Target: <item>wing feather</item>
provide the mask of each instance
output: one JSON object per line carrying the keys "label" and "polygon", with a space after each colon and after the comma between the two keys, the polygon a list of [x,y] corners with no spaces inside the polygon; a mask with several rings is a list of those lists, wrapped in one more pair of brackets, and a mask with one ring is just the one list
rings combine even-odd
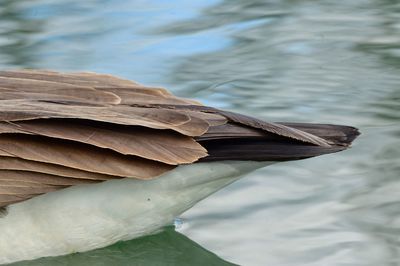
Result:
{"label": "wing feather", "polygon": [[173,165],[193,162],[207,155],[207,151],[197,142],[193,139],[189,137],[181,136],[173,132],[167,132],[139,127],[129,128],[116,126],[108,128],[71,121],[53,120],[34,120],[32,121],[24,121],[12,123],[0,123],[0,133],[10,133],[33,134],[60,139],[71,140],[92,145],[97,147],[111,149],[119,153],[126,155],[132,155]]}
{"label": "wing feather", "polygon": [[25,135],[10,135],[2,134],[0,137],[0,149],[10,157],[15,157],[33,161],[60,165],[80,170],[102,174],[143,179],[148,179],[156,177],[174,168],[173,166],[158,162],[144,159],[134,156],[125,156],[112,151],[74,142],[60,141],[54,139]]}
{"label": "wing feather", "polygon": [[59,165],[47,163],[38,162],[14,157],[9,157],[10,155],[4,152],[0,151],[1,156],[0,159],[0,170],[16,170],[23,171],[40,173],[63,177],[78,179],[85,179],[97,181],[103,181],[121,178],[116,176],[107,175],[85,171]]}
{"label": "wing feather", "polygon": [[59,100],[63,100],[63,97],[71,97],[82,103],[89,102],[105,104],[118,104],[122,101],[120,97],[110,92],[99,91],[91,87],[48,81],[40,80],[32,80],[16,78],[2,77],[0,75],[0,91],[8,92],[10,89],[14,90],[14,94],[8,96],[11,98],[2,98],[5,99],[31,99],[32,95],[36,94],[36,98],[40,98],[42,94],[44,96],[53,95],[54,97],[59,96]]}
{"label": "wing feather", "polygon": [[35,185],[64,186],[69,186],[81,184],[87,184],[94,183],[98,182],[98,180],[78,178],[72,178],[59,176],[55,175],[40,173],[28,171],[16,170],[0,170],[0,184],[10,184],[10,182],[17,182]]}
{"label": "wing feather", "polygon": [[29,102],[22,100],[8,100],[1,102],[0,109],[0,121],[18,121],[53,118],[68,119],[79,119],[110,123],[122,125],[135,126],[141,126],[156,129],[169,129],[188,136],[199,136],[208,130],[209,124],[204,120],[177,110],[158,108],[152,108],[134,107],[121,105],[104,107],[92,106],[78,106],[48,102]]}
{"label": "wing feather", "polygon": [[309,157],[345,149],[358,134],[356,129],[332,125],[271,123],[243,115],[204,106],[195,101],[174,96],[164,88],[150,87],[131,81],[105,74],[86,73],[63,73],[41,70],[16,70],[12,71],[0,71],[0,208],[35,197],[42,194],[76,185],[93,183],[120,178],[151,179],[173,169],[178,165],[204,161],[228,159],[253,160],[263,160],[267,159],[286,160]]}

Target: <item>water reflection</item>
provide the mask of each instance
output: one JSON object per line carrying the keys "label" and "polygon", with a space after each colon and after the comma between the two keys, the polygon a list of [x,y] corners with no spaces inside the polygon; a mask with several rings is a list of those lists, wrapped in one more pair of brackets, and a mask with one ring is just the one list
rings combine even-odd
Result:
{"label": "water reflection", "polygon": [[[187,34],[192,31],[206,32],[217,28],[223,36],[231,40],[230,45],[223,50],[192,56],[182,62],[171,77],[172,83],[182,84],[180,92],[186,96],[196,94],[211,104],[277,120],[298,120],[352,124],[360,127],[363,134],[350,152],[286,165],[273,166],[245,179],[185,214],[190,223],[183,232],[224,257],[243,264],[252,265],[394,265],[399,262],[399,244],[396,232],[400,229],[397,197],[400,155],[398,148],[400,102],[398,93],[400,81],[399,68],[399,3],[387,1],[364,1],[340,3],[329,1],[226,1],[204,11],[200,18],[164,26],[170,34]],[[228,229],[242,228],[246,233],[220,239],[212,235],[224,229],[216,224],[230,224]],[[224,84],[211,91],[200,90],[220,83]],[[256,229],[252,228],[253,223],[259,224]],[[215,207],[216,198],[221,201]],[[240,250],[242,255],[234,255]]]}
{"label": "water reflection", "polygon": [[35,48],[30,37],[34,34],[41,31],[43,23],[39,20],[34,20],[26,17],[23,10],[24,3],[28,3],[30,1],[24,1],[2,0],[0,3],[0,49],[1,53],[0,60],[0,64],[15,67],[33,67],[35,61],[34,52]]}
{"label": "water reflection", "polygon": [[162,266],[169,265],[173,266],[178,265],[197,265],[201,266],[206,265],[235,265],[221,259],[214,254],[206,250],[186,237],[178,233],[171,227],[160,233],[150,236],[126,242],[121,242],[110,247],[93,251],[58,257],[54,257],[39,259],[34,261],[15,263],[10,265],[17,266],[38,266],[71,265],[76,266],[99,265],[103,265],[107,266],[112,265],[116,266],[135,265],[158,265]]}
{"label": "water reflection", "polygon": [[[275,165],[256,172],[206,200],[184,214],[185,223],[179,231],[223,258],[244,265],[396,265],[400,263],[398,233],[400,229],[399,209],[400,115],[400,2],[387,0],[333,1],[256,0],[202,1],[103,1],[99,0],[81,1],[72,0],[55,2],[46,0],[20,1],[3,0],[0,9],[0,68],[30,66],[63,70],[88,70],[113,73],[155,85],[165,86],[180,95],[198,99],[208,104],[279,121],[300,121],[350,124],[359,127],[363,133],[350,151],[309,160]],[[209,259],[209,264],[224,263],[186,238],[170,230],[166,233],[85,254],[41,260],[31,263],[60,264],[91,262],[95,264],[110,257],[121,265],[140,264],[155,265],[164,259],[173,263],[183,263],[185,254],[191,254],[192,264]]]}

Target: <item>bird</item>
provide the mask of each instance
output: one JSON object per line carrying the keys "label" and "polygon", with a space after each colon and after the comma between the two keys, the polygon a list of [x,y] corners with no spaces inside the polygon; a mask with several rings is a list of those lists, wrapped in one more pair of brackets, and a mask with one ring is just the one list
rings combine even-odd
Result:
{"label": "bird", "polygon": [[346,150],[360,133],[356,127],[328,124],[269,122],[242,114],[202,105],[196,101],[175,96],[163,88],[147,86],[111,75],[89,72],[65,73],[47,70],[23,70],[0,70],[0,264],[87,251],[154,233],[171,224],[175,218],[203,199],[254,170],[268,165],[285,161],[299,160]]}

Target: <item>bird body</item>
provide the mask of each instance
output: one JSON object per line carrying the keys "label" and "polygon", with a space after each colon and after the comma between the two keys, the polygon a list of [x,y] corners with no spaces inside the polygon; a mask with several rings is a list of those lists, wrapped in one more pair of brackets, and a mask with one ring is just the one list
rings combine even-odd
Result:
{"label": "bird body", "polygon": [[0,235],[0,263],[8,263],[21,260],[33,259],[48,256],[54,256],[86,251],[110,245],[118,241],[127,240],[154,233],[173,222],[174,218],[202,199],[238,179],[241,175],[268,164],[267,162],[233,161],[224,161],[180,166],[156,179],[148,181],[133,179],[121,179],[108,181],[91,185],[80,185],[45,194],[17,204],[11,205],[6,216],[0,220],[0,227],[2,231]]}
{"label": "bird body", "polygon": [[107,75],[91,73],[62,73],[47,71],[24,70],[20,71],[0,71],[0,264],[85,251],[106,246],[121,240],[126,240],[153,233],[172,222],[174,218],[202,199],[236,180],[242,175],[253,170],[276,162],[302,159],[345,150],[358,135],[357,129],[346,126],[323,124],[291,123],[271,123],[244,115],[204,106],[197,102],[173,96],[166,89],[146,87],[137,83]]}

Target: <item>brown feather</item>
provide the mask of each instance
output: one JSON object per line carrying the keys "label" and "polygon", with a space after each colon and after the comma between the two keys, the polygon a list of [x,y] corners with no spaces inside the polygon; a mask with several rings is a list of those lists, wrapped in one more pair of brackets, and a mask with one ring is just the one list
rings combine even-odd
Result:
{"label": "brown feather", "polygon": [[179,135],[173,132],[154,130],[141,127],[130,128],[114,126],[114,128],[107,128],[69,121],[52,120],[42,120],[24,121],[12,123],[0,123],[0,133],[11,133],[34,134],[60,139],[71,140],[92,145],[97,147],[111,149],[119,153],[126,155],[135,155],[144,158],[174,165],[185,163],[191,163],[207,155],[207,151],[199,144],[191,138]]}
{"label": "brown feather", "polygon": [[101,122],[105,122],[123,125],[140,126],[156,129],[170,129],[188,136],[199,136],[207,131],[209,124],[205,121],[196,117],[190,117],[190,115],[177,110],[158,108],[152,108],[134,107],[122,105],[102,107],[94,106],[77,106],[65,104],[60,104],[49,102],[29,102],[22,100],[8,100],[1,102],[0,109],[0,121],[17,121],[30,120],[44,118],[61,118],[91,120]]}
{"label": "brown feather", "polygon": [[[12,195],[0,194],[0,208],[5,207],[12,204],[26,200],[27,200],[38,195],[33,194],[17,195]],[[1,219],[1,215],[0,217]]]}
{"label": "brown feather", "polygon": [[301,159],[342,150],[348,147],[358,134],[356,129],[344,126],[295,123],[272,123],[235,113],[204,106],[195,101],[174,96],[164,88],[147,87],[135,82],[104,74],[88,73],[62,73],[40,70],[16,70],[14,71],[0,71],[0,208],[29,199],[38,195],[75,185],[88,184],[119,178],[151,179],[171,170],[177,165],[205,161],[228,160],[288,160]]}
{"label": "brown feather", "polygon": [[31,185],[42,186],[46,185],[49,186],[68,186],[82,184],[87,184],[100,182],[98,180],[82,179],[62,177],[61,176],[32,172],[28,171],[14,170],[0,170],[0,185],[9,184],[12,182],[18,182],[22,185],[24,183]]}
{"label": "brown feather", "polygon": [[63,83],[39,80],[33,80],[13,78],[3,77],[0,76],[0,88],[5,89],[11,89],[16,90],[14,95],[18,95],[17,98],[4,98],[7,99],[30,99],[24,96],[24,92],[30,95],[34,94],[53,95],[59,95],[62,101],[63,96],[76,98],[81,102],[93,102],[105,104],[119,104],[121,101],[120,97],[112,93],[100,91],[90,87],[74,85]]}
{"label": "brown feather", "polygon": [[12,71],[0,71],[0,76],[5,77],[14,78],[35,80],[50,81],[59,83],[63,83],[82,86],[100,87],[104,86],[113,87],[117,87],[136,86],[139,84],[132,81],[126,80],[112,76],[112,75],[92,73],[88,72],[82,73],[61,73],[52,71],[40,70],[16,70]]}
{"label": "brown feather", "polygon": [[32,172],[39,173],[48,174],[52,176],[57,176],[70,178],[77,179],[85,179],[97,181],[103,181],[122,178],[121,177],[101,174],[76,169],[59,165],[47,163],[38,162],[14,157],[7,157],[11,155],[0,151],[1,156],[0,159],[0,170],[14,170]]}
{"label": "brown feather", "polygon": [[92,146],[71,142],[54,140],[55,139],[24,135],[25,134],[17,135],[16,134],[10,135],[2,134],[0,137],[0,150],[8,154],[9,157],[15,157],[40,162],[55,164],[86,171],[103,174],[142,179],[148,179],[156,177],[174,168],[173,166],[133,156],[125,156],[109,150],[96,148]]}

